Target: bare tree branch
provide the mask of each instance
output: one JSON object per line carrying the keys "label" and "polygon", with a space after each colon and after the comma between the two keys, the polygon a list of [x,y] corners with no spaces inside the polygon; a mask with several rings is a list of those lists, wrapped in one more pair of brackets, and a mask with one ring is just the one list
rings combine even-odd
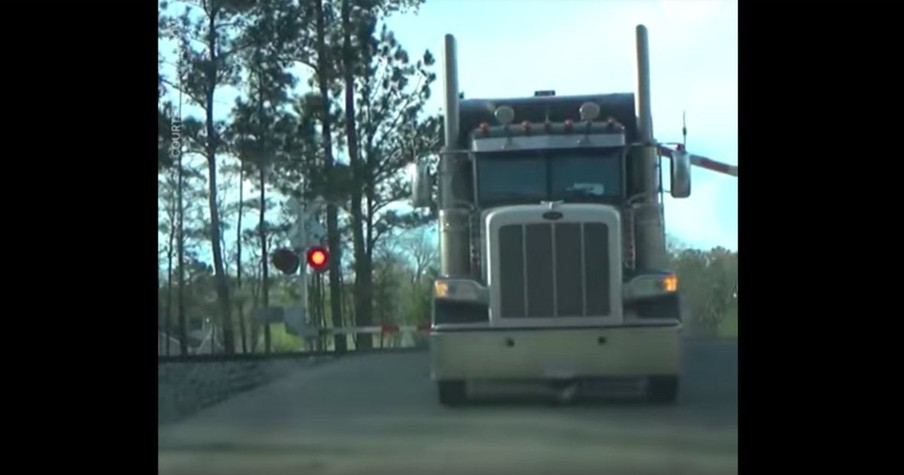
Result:
{"label": "bare tree branch", "polygon": [[174,89],[186,95],[193,102],[200,107],[206,112],[207,108],[206,100],[194,94],[189,90],[183,86],[173,82],[165,77],[161,76],[161,81],[165,84]]}

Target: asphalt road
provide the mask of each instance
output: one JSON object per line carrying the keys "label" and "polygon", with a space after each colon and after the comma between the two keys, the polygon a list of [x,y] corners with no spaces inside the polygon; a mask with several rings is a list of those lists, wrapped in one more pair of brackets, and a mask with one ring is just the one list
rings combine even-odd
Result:
{"label": "asphalt road", "polygon": [[158,431],[158,474],[264,475],[275,474],[323,475],[354,474],[452,474],[485,475],[648,474],[730,475],[737,473],[737,345],[730,342],[693,342],[687,350],[682,392],[675,406],[653,406],[636,402],[612,400],[566,405],[548,404],[545,397],[481,404],[451,410],[438,405],[434,386],[428,379],[427,353],[388,354],[353,357],[300,371],[270,385],[251,391]]}

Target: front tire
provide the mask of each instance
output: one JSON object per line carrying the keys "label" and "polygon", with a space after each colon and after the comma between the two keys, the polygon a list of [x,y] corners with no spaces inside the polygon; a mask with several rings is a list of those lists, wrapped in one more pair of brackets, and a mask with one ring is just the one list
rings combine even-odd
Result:
{"label": "front tire", "polygon": [[658,404],[672,404],[676,402],[679,388],[679,378],[676,376],[658,376],[649,378],[646,393],[647,398],[650,402]]}
{"label": "front tire", "polygon": [[438,382],[439,401],[442,405],[450,407],[459,406],[465,403],[467,399],[465,382],[456,380],[454,381],[442,381]]}

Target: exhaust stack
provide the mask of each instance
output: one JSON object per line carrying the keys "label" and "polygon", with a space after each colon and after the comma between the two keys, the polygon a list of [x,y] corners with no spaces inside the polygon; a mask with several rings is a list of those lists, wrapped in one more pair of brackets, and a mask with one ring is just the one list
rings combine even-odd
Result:
{"label": "exhaust stack", "polygon": [[643,196],[638,202],[635,209],[636,243],[636,265],[639,270],[664,269],[667,264],[664,230],[662,221],[661,204],[658,199],[659,181],[657,170],[657,151],[653,132],[651,98],[651,81],[648,36],[647,28],[639,24],[636,28],[637,78],[636,106],[638,117],[638,133],[641,146],[632,153],[634,163],[635,181],[638,185],[638,192]]}
{"label": "exhaust stack", "polygon": [[444,125],[445,145],[439,167],[440,193],[439,202],[440,266],[442,275],[456,277],[470,275],[469,211],[460,207],[461,198],[457,196],[459,185],[457,152],[460,126],[456,44],[454,36],[447,33],[444,44]]}
{"label": "exhaust stack", "polygon": [[450,34],[445,35],[444,50],[444,95],[444,109],[445,115],[444,119],[445,141],[446,150],[450,151],[455,149],[458,141],[459,131],[459,94],[457,68],[456,43],[454,36]]}

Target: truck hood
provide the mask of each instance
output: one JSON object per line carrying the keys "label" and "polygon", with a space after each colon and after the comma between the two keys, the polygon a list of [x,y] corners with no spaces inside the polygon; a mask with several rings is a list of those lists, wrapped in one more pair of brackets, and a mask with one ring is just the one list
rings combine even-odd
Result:
{"label": "truck hood", "polygon": [[604,217],[611,219],[614,215],[615,219],[619,218],[618,210],[611,205],[581,203],[545,203],[541,204],[529,204],[502,206],[486,210],[481,214],[484,227],[492,221],[502,218],[506,221],[527,223],[534,222],[561,221],[568,222],[579,222],[597,220]]}

